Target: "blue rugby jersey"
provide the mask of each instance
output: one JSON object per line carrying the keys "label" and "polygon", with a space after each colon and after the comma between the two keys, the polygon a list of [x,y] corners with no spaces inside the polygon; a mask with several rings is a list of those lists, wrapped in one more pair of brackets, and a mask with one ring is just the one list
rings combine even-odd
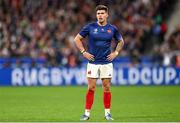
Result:
{"label": "blue rugby jersey", "polygon": [[111,53],[111,42],[113,37],[116,41],[118,41],[122,40],[122,36],[121,35],[115,26],[114,26],[110,24],[106,24],[105,26],[101,26],[96,22],[88,24],[87,25],[83,27],[81,31],[79,33],[81,36],[85,38],[87,35],[89,39],[88,42],[88,52],[94,55],[95,61],[89,61],[89,63],[98,64],[105,64],[110,63],[112,62],[107,60],[107,56]]}

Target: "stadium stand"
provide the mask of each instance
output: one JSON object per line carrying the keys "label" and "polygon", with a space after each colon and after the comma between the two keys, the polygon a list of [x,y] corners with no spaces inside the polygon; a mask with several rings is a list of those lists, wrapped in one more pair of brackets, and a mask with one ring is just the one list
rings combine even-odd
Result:
{"label": "stadium stand", "polygon": [[[78,51],[73,42],[74,37],[79,31],[81,27],[87,23],[95,20],[94,9],[97,4],[104,4],[110,7],[110,15],[109,21],[118,27],[124,37],[125,45],[120,57],[114,61],[123,64],[129,64],[136,65],[140,63],[143,65],[150,65],[154,64],[159,65],[179,65],[180,36],[180,28],[178,28],[166,39],[164,38],[167,31],[167,19],[173,11],[174,5],[180,1],[174,0],[135,0],[131,1],[127,0],[105,0],[103,1],[77,0],[14,0],[1,0],[0,3],[0,67],[13,67],[22,66],[26,67],[39,66],[65,66],[74,67],[86,61],[80,56]],[[175,52],[169,58],[169,62],[166,61],[166,52]]]}

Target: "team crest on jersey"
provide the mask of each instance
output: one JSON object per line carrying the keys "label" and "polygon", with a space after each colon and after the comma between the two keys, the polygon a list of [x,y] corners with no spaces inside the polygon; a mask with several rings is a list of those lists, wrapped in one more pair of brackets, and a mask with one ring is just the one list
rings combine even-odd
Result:
{"label": "team crest on jersey", "polygon": [[98,31],[98,29],[96,27],[93,32],[94,33],[96,34]]}
{"label": "team crest on jersey", "polygon": [[88,74],[91,74],[91,71],[88,71]]}
{"label": "team crest on jersey", "polygon": [[109,29],[106,31],[109,33],[113,32]]}

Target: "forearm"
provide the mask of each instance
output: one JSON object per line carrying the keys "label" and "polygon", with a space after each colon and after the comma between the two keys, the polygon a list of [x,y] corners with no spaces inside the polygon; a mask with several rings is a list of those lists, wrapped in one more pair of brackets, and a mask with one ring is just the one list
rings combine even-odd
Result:
{"label": "forearm", "polygon": [[82,37],[79,35],[77,35],[74,40],[77,48],[78,48],[81,53],[84,51],[85,51],[85,49],[82,42]]}
{"label": "forearm", "polygon": [[124,45],[124,41],[123,40],[119,41],[119,42],[116,47],[115,51],[118,55],[119,53],[122,49]]}
{"label": "forearm", "polygon": [[94,61],[95,60],[93,55],[87,52],[86,51],[83,45],[82,41],[83,37],[82,36],[78,34],[75,38],[74,40],[77,47],[83,56],[90,61]]}

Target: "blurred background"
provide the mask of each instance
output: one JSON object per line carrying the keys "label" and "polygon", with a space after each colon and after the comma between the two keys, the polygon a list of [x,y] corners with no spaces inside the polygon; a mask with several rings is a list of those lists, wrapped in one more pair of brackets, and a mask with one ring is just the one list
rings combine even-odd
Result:
{"label": "blurred background", "polygon": [[[96,21],[95,7],[99,4],[103,4],[109,6],[109,22],[117,26],[125,41],[125,45],[119,56],[113,61],[114,69],[111,90],[113,94],[112,103],[112,113],[115,121],[142,122],[180,122],[180,66],[180,0],[0,0],[0,122],[47,122],[74,121],[79,122],[79,118],[83,113],[84,109],[85,95],[87,87],[77,85],[87,85],[86,72],[86,68],[87,60],[83,58],[74,43],[74,38],[83,26],[90,22]],[[102,88],[98,86],[96,89],[95,100],[90,121],[101,122],[105,122],[102,101]],[[84,44],[87,48],[87,39],[85,39]],[[112,45],[114,49],[116,44],[113,40]],[[144,85],[142,86],[125,86],[127,85]],[[98,80],[97,85],[102,84]]]}
{"label": "blurred background", "polygon": [[[2,72],[6,68],[28,68],[51,67],[60,67],[73,68],[85,66],[88,61],[82,57],[75,45],[74,38],[84,25],[90,22],[96,21],[95,9],[96,5],[101,4],[107,5],[110,11],[109,22],[117,26],[125,41],[125,45],[119,57],[114,60],[115,66],[120,67],[120,66],[127,67],[144,67],[165,66],[180,67],[180,61],[180,1],[176,0],[97,0],[24,0],[0,0],[0,67]],[[116,46],[115,42],[112,42],[113,49]],[[85,47],[87,43],[87,38],[84,43]],[[176,82],[178,83],[179,74]]]}
{"label": "blurred background", "polygon": [[110,10],[109,22],[117,26],[125,41],[125,45],[123,50],[120,55],[121,56],[114,61],[120,64],[124,61],[129,65],[149,64],[158,65],[169,65],[180,66],[180,21],[179,23],[180,15],[180,1],[176,0],[132,0],[134,1],[126,0],[73,0],[0,0],[0,67],[13,67],[26,65],[33,66],[41,65],[48,66],[62,66],[77,67],[87,60],[84,60],[75,46],[73,39],[83,26],[89,22],[96,21],[95,10],[96,5],[101,4],[107,5]]}

